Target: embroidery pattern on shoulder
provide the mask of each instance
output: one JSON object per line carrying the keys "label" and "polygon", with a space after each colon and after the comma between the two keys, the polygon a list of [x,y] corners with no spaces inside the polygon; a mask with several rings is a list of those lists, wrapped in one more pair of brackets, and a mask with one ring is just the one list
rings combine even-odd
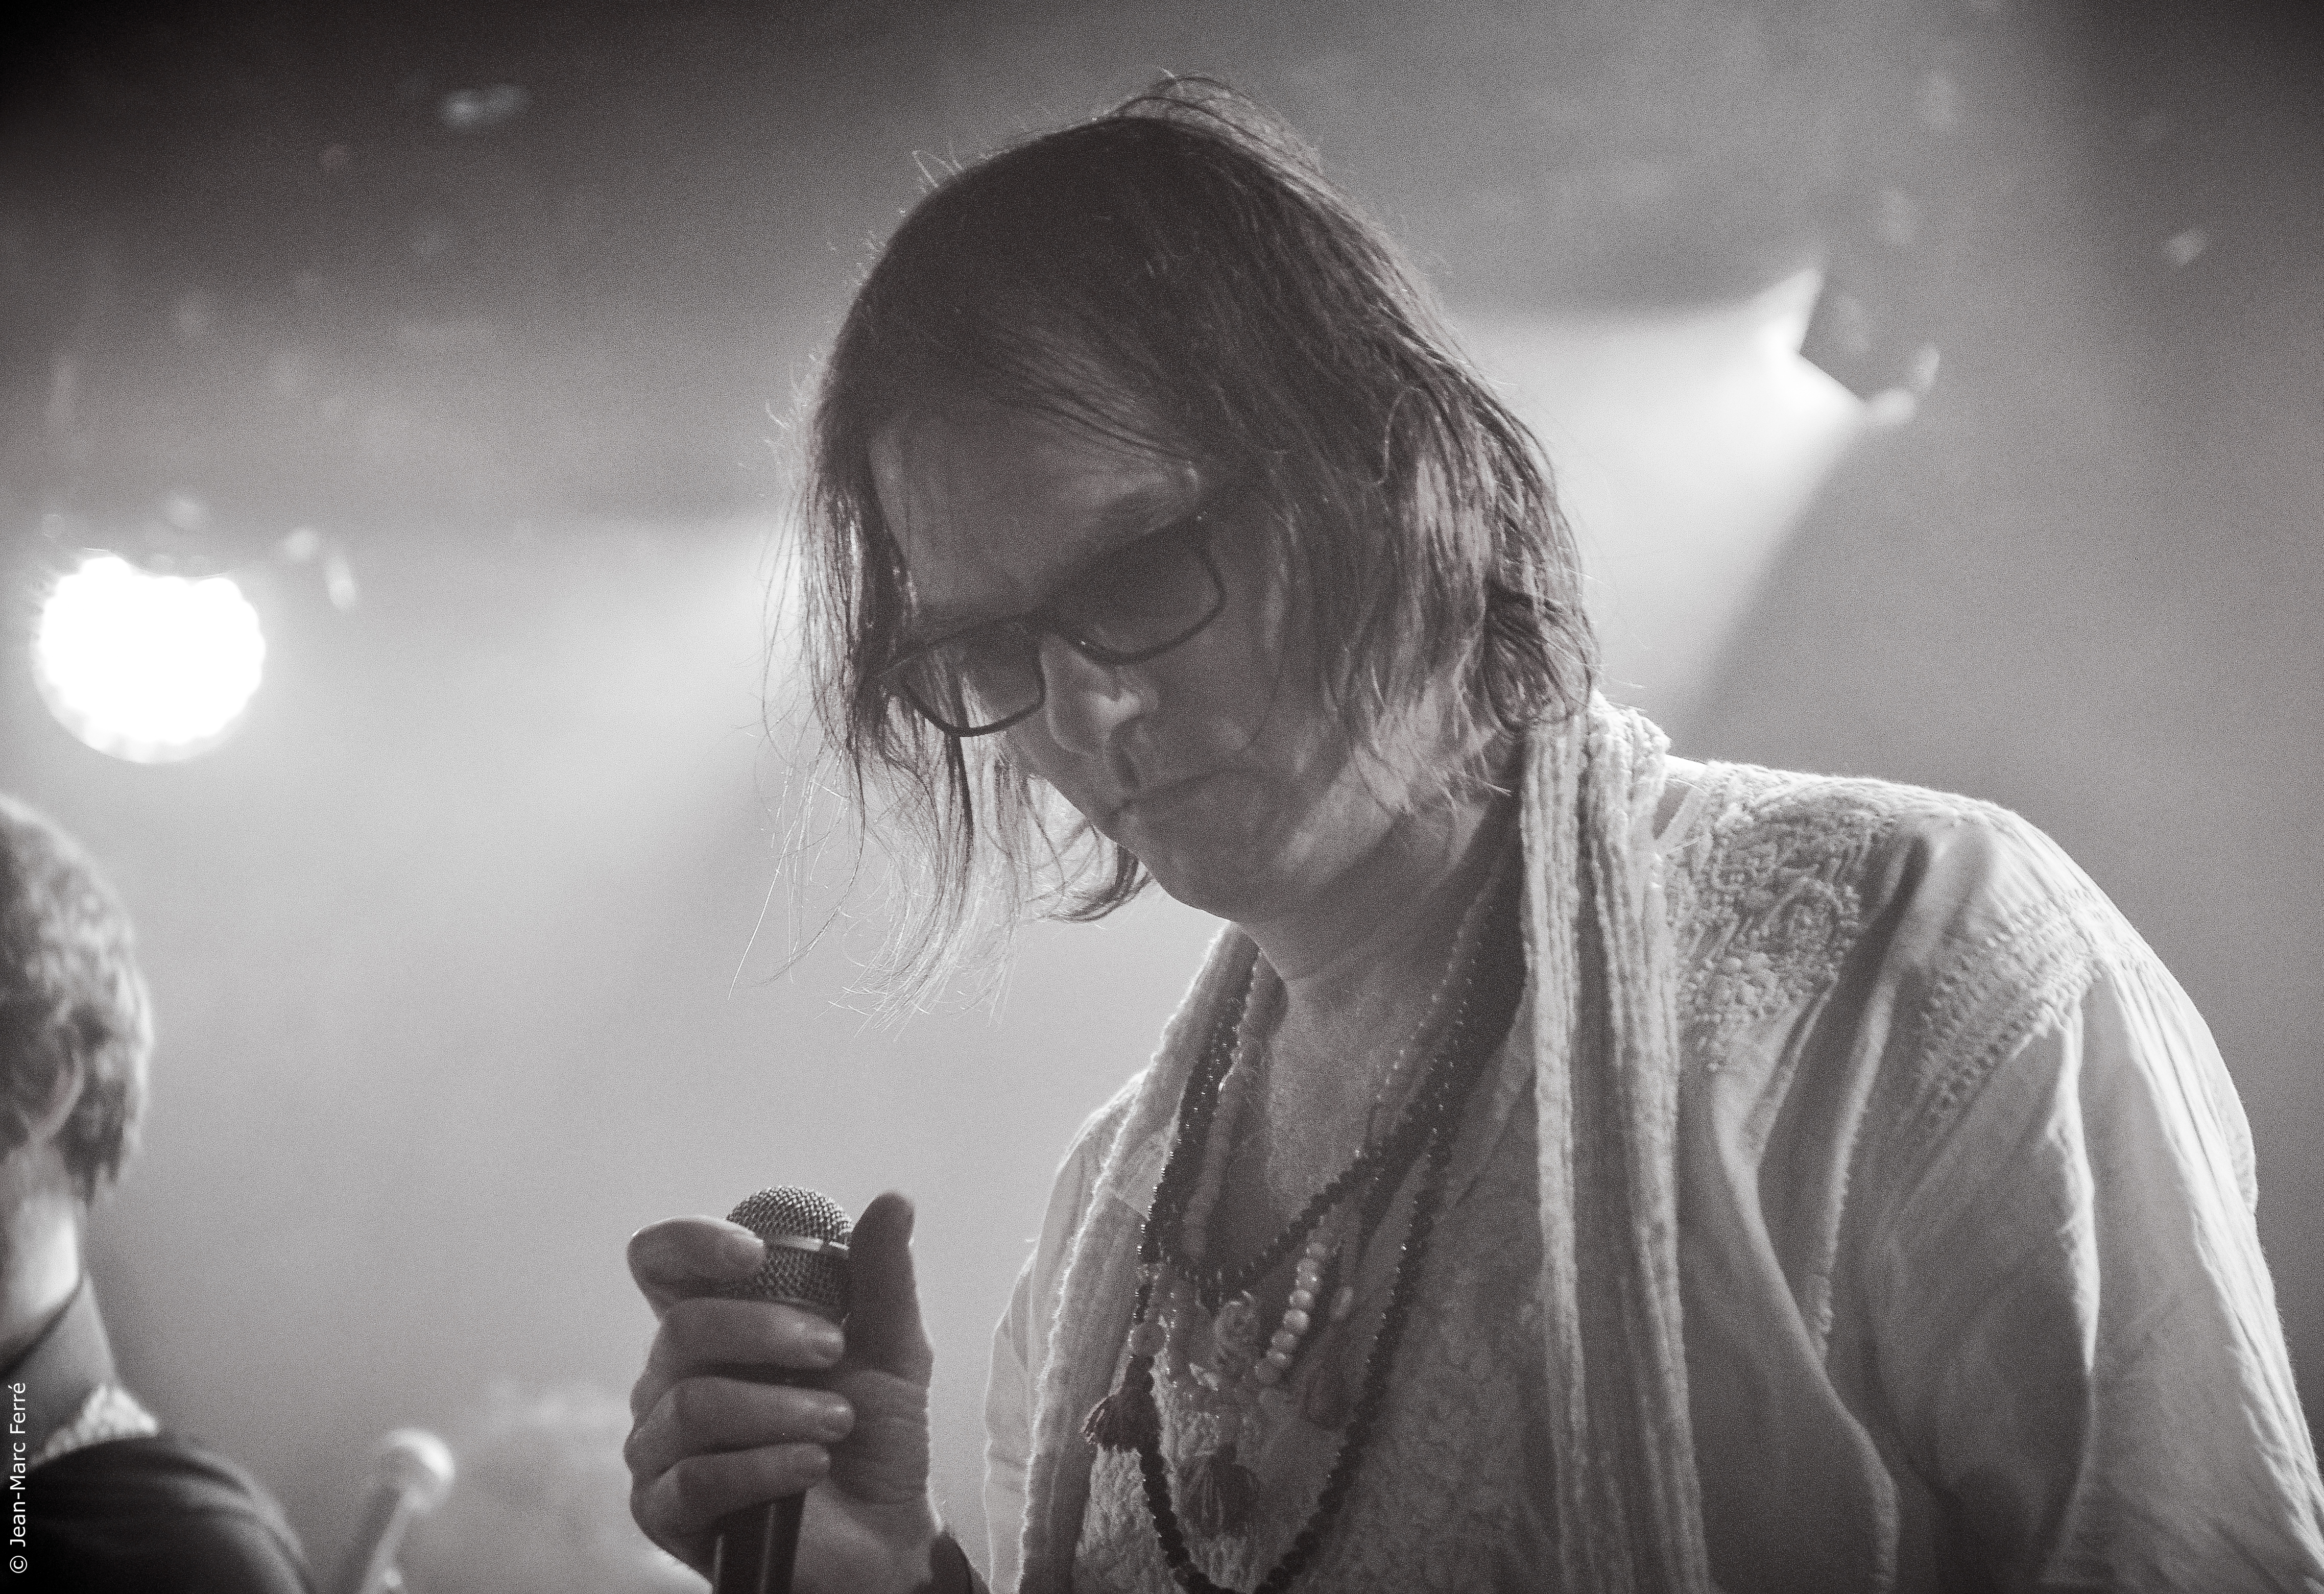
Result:
{"label": "embroidery pattern on shoulder", "polygon": [[1863,928],[1858,882],[1867,857],[1896,819],[1895,788],[1875,783],[1714,764],[1705,773],[1720,783],[1694,829],[1670,852],[1665,883],[1678,956],[1680,1018],[1686,1052],[1714,1070],[1721,1064],[1738,1031],[1812,994],[1833,980],[1840,962]]}
{"label": "embroidery pattern on shoulder", "polygon": [[2029,864],[2025,894],[2000,909],[1975,937],[1958,944],[1934,980],[1916,1018],[1929,1073],[1904,1134],[1908,1143],[1930,1144],[1999,1064],[2041,1030],[2061,1020],[2083,995],[2101,963],[2135,963],[2153,956],[2093,882],[2047,837],[2008,811],[1977,804],[1977,811],[1997,834],[2009,837]]}

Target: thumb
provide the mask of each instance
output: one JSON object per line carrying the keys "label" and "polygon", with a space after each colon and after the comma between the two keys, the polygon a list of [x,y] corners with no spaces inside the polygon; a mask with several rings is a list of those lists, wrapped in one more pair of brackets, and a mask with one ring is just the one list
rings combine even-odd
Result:
{"label": "thumb", "polygon": [[891,1191],[872,1200],[854,1225],[850,1242],[850,1313],[846,1327],[850,1359],[926,1386],[932,1373],[933,1355],[922,1321],[909,1243],[916,1216],[910,1202],[899,1193]]}

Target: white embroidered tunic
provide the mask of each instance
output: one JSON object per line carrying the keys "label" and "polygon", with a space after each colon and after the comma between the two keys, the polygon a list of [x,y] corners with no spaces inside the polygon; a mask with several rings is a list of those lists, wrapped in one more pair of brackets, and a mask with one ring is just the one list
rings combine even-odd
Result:
{"label": "white embroidered tunic", "polygon": [[[1992,806],[1911,788],[1713,764],[1684,771],[1692,791],[1654,841],[1673,947],[1680,1035],[1679,1254],[1689,1408],[1711,1575],[1728,1594],[1840,1584],[1867,1566],[1872,1588],[2324,1590],[2324,1503],[2254,1226],[2250,1142],[2232,1085],[2200,1016],[2122,917],[2044,836]],[[1544,1356],[1532,1073],[1522,1018],[1466,1123],[1421,1292],[1379,1424],[1348,1504],[1301,1586],[1338,1589],[1535,1589],[1559,1587]],[[1170,1129],[1118,1147],[1145,1075],[1087,1127],[1062,1169],[1042,1236],[996,1335],[989,1392],[987,1508],[997,1589],[1016,1588],[1035,1434],[1041,1368],[1056,1355],[1119,1363],[1123,1321],[1058,1321],[1064,1261],[1076,1245],[1132,1253]],[[1174,1588],[1146,1516],[1134,1457],[1104,1454],[1089,1467],[1070,1585],[1094,1594],[1162,1594]],[[1259,1522],[1248,1540],[1193,1541],[1198,1565],[1248,1589],[1298,1529],[1337,1435],[1293,1415],[1270,1430]]]}

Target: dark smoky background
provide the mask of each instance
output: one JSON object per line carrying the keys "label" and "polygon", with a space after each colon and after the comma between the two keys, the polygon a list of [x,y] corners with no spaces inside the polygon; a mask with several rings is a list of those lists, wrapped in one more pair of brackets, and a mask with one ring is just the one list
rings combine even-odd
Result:
{"label": "dark smoky background", "polygon": [[[1656,714],[1683,753],[1923,782],[2012,806],[2058,836],[2156,945],[2208,1015],[2243,1093],[2257,1147],[2261,1230],[2311,1412],[2324,1360],[2324,59],[2314,7],[2001,0],[1572,0],[1521,5],[735,0],[459,5],[144,4],[17,15],[0,44],[0,785],[48,809],[106,860],[139,921],[161,1033],[144,1156],[93,1221],[93,1264],[130,1380],[165,1417],[238,1456],[282,1497],[321,1567],[349,1534],[375,1435],[416,1423],[468,1446],[471,1504],[533,1525],[443,1532],[414,1584],[447,1589],[560,1511],[618,1515],[617,1412],[650,1329],[621,1261],[632,1229],[780,1181],[820,1185],[852,1208],[890,1184],[921,1200],[920,1258],[939,1355],[938,1490],[974,1545],[984,1344],[1072,1129],[1143,1061],[1213,926],[1158,898],[1100,926],[1028,931],[992,1001],[882,1022],[854,990],[893,889],[839,841],[787,864],[798,780],[761,720],[791,713],[780,553],[796,404],[872,246],[948,163],[1122,97],[1166,69],[1218,75],[1281,111],[1423,263],[1477,352],[1545,435],[1591,553],[1613,690]],[[183,764],[116,763],[73,741],[36,695],[25,643],[44,588],[87,546],[237,576],[268,630],[267,680],[234,739]],[[1875,392],[1931,346],[1941,360],[1919,405],[1866,405],[1791,355],[1819,285],[1849,290],[1872,329],[1857,385]]]}

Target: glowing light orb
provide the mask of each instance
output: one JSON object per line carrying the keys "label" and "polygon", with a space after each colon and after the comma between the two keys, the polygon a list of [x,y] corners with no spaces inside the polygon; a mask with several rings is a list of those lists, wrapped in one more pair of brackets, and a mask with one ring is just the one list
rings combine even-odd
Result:
{"label": "glowing light orb", "polygon": [[196,579],[146,572],[115,555],[93,556],[57,582],[42,608],[32,647],[37,685],[52,713],[77,738],[100,751],[137,763],[185,760],[215,746],[229,733],[260,684],[265,645],[258,615],[232,579],[222,576]]}

